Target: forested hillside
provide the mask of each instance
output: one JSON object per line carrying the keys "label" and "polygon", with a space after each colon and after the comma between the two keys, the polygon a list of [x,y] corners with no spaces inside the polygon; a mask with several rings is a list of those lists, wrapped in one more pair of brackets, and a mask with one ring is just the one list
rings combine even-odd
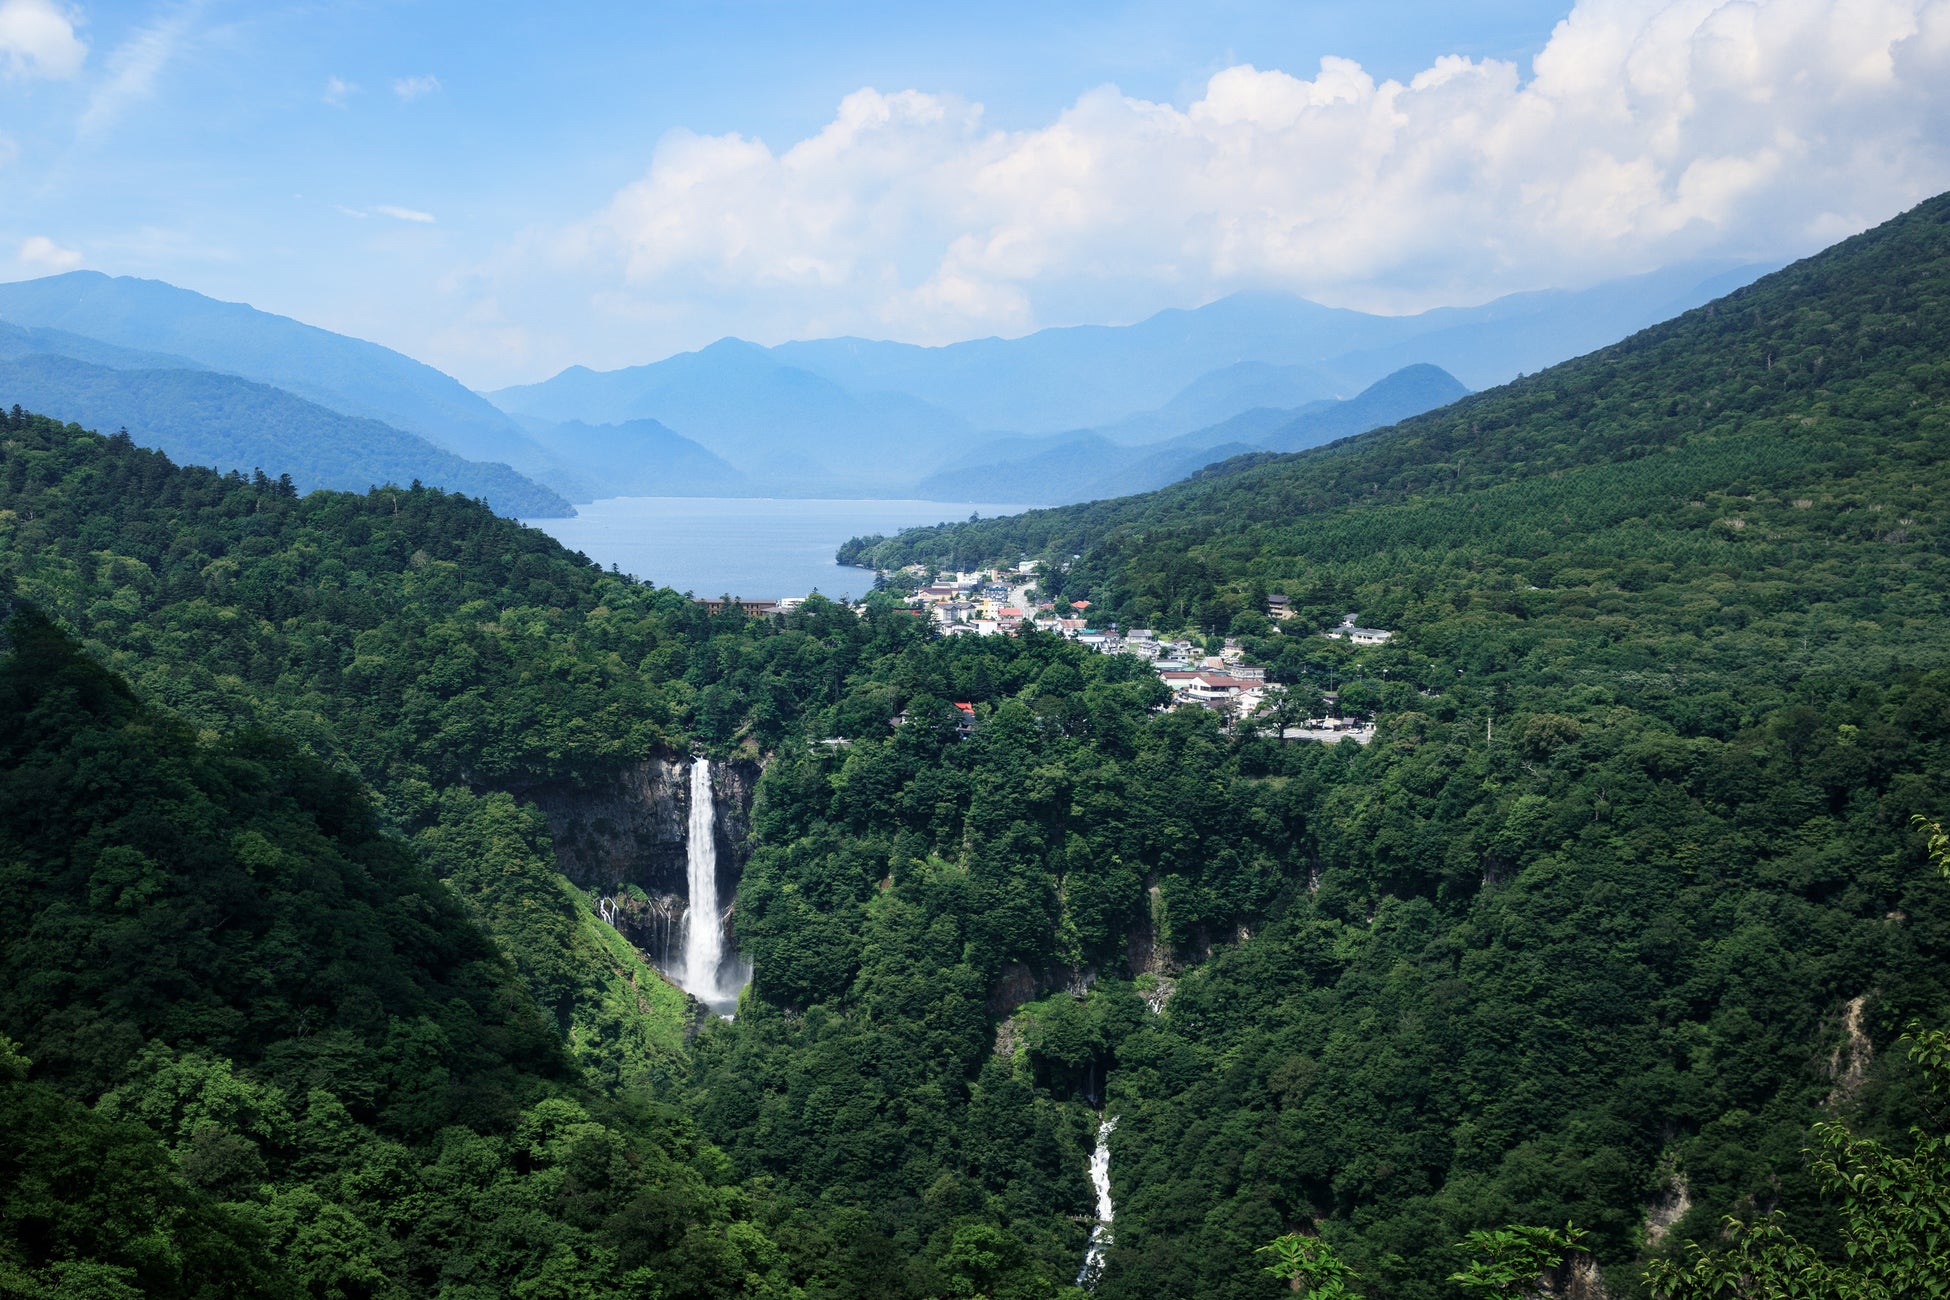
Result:
{"label": "forested hillside", "polygon": [[[178,1207],[159,1234],[181,1293],[278,1292],[295,1271],[312,1294],[1045,1298],[1075,1278],[1092,1209],[1085,1160],[1106,1115],[1117,1216],[1101,1297],[1279,1295],[1255,1249],[1296,1228],[1333,1242],[1374,1297],[1443,1297],[1470,1229],[1576,1219],[1618,1293],[1634,1293],[1644,1262],[1715,1234],[1718,1215],[1779,1209],[1812,1240],[1827,1221],[1800,1153],[1823,1115],[1889,1132],[1921,1113],[1914,1077],[1887,1048],[1910,1019],[1950,1020],[1950,897],[1909,818],[1950,805],[1950,636],[1942,526],[1950,205],[1940,201],[1667,328],[1392,430],[1140,498],[879,542],[884,560],[1048,559],[1048,584],[1159,628],[1233,630],[1297,691],[1325,687],[1379,723],[1372,745],[1286,742],[1165,701],[1146,665],[1047,636],[935,639],[883,593],[860,615],[825,602],[761,621],[627,581],[464,499],[424,489],[302,497],[23,414],[0,435],[0,572],[21,614],[0,697],[9,752],[0,838],[9,991],[0,1002],[0,1105],[60,1123],[4,1129],[15,1169],[71,1169],[71,1144],[128,1151],[126,1184],[25,1180],[40,1215],[0,1262],[50,1292],[66,1270],[151,1268],[89,1232],[146,1198]],[[552,833],[524,801],[687,751],[763,762],[734,922],[757,973],[736,1017],[684,1039],[689,1013],[549,865]],[[1398,637],[1360,651],[1308,634],[1353,609]],[[1301,610],[1276,632],[1258,602],[1277,590]]]}
{"label": "forested hillside", "polygon": [[[717,1296],[764,1289],[764,1240],[732,1228],[743,1206],[678,1116],[605,1099],[577,1079],[561,1038],[460,903],[399,839],[385,835],[355,783],[264,732],[201,741],[185,724],[154,711],[31,610],[14,616],[0,670],[0,1022],[20,1043],[0,1036],[0,1286],[9,1296],[501,1296],[537,1282],[577,1295],[678,1294]],[[465,869],[489,877],[512,869],[487,853]]]}
{"label": "forested hillside", "polygon": [[344,415],[280,390],[233,376],[200,369],[108,367],[60,355],[38,354],[0,360],[0,391],[31,410],[55,412],[91,427],[125,427],[139,444],[163,450],[179,461],[248,472],[271,466],[291,477],[300,492],[323,488],[360,492],[373,485],[426,479],[452,491],[485,499],[498,511],[526,519],[574,514],[564,497],[502,464],[471,462],[380,421]]}

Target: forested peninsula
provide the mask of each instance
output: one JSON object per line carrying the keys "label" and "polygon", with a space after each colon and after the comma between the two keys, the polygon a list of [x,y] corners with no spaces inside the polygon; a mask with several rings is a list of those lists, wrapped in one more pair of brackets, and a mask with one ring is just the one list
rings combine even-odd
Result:
{"label": "forested peninsula", "polygon": [[[1687,1242],[1722,1247],[1725,1216],[1843,1269],[1863,1218],[1805,1153],[1822,1140],[1944,1132],[1931,1102],[1944,1044],[1906,1031],[1950,1025],[1950,894],[1917,821],[1950,811],[1950,473],[1950,198],[1940,200],[1617,346],[1329,448],[1227,461],[1161,493],[852,543],[847,556],[889,569],[1036,563],[1045,588],[1111,622],[1240,639],[1276,681],[1374,721],[1372,744],[1322,744],[1180,708],[1141,662],[1049,634],[936,638],[891,585],[854,610],[821,600],[765,617],[633,582],[466,498],[421,486],[299,495],[279,471],[223,475],[13,407],[0,435],[0,1143],[0,1296],[1053,1298],[1269,1297],[1289,1291],[1411,1298],[1519,1292],[1475,1266],[1490,1229],[1576,1224],[1562,1267],[1617,1296],[1710,1293]],[[733,934],[755,972],[730,1021],[705,1014],[651,964],[675,772],[698,755],[724,774]],[[1897,1294],[1941,1260],[1942,1154],[1907,1167],[1910,1276],[1841,1294]],[[1114,1226],[1099,1274],[1078,1278],[1095,1211],[1089,1155],[1108,1119]],[[1353,612],[1396,636],[1361,648],[1315,635]]]}

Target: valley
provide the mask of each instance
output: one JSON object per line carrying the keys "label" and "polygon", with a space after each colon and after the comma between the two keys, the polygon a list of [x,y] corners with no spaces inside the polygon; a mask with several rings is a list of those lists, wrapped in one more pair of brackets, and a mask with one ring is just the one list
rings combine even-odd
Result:
{"label": "valley", "polygon": [[[1891,1141],[1933,1120],[1929,1067],[1902,1044],[1950,1009],[1950,897],[1924,825],[1950,806],[1950,563],[1942,514],[1950,424],[1950,199],[1941,198],[1680,314],[1518,378],[1406,360],[1383,318],[1331,322],[1361,388],[1332,408],[1272,362],[1172,341],[1188,359],[1116,408],[1085,382],[1053,422],[1093,419],[1098,453],[1184,395],[1226,361],[1242,400],[1295,402],[1250,435],[1215,434],[1152,491],[854,538],[838,559],[881,571],[874,591],[759,610],[637,580],[500,513],[481,491],[389,482],[361,490],[200,463],[9,400],[0,439],[0,750],[1,1286],[32,1295],[1194,1298],[1278,1295],[1266,1250],[1335,1251],[1371,1297],[1454,1296],[1472,1232],[1574,1222],[1581,1268],[1609,1295],[1639,1295],[1734,1215],[1771,1223],[1846,1270],[1832,1197],[1802,1154],[1825,1121]],[[1033,373],[1038,350],[724,345],[653,375],[572,375],[494,402],[372,352],[359,365],[398,381],[385,398],[292,361],[301,331],[199,304],[169,329],[111,331],[99,295],[138,291],[88,278],[0,296],[0,317],[95,340],[76,367],[223,378],[384,426],[541,486],[576,463],[563,422],[611,423],[667,453],[684,437],[737,473],[923,472],[917,408],[964,392],[963,359],[1001,351]],[[1214,707],[1133,649],[1138,629],[1262,674],[1309,719],[1329,702],[1367,743],[1326,743]],[[867,430],[845,461],[805,468],[756,403],[764,397]],[[640,402],[721,361],[751,382],[712,431]],[[938,633],[931,577],[1007,573],[990,635]],[[954,482],[1049,481],[1062,427],[1027,431]],[[1406,383],[1433,405],[1332,415],[1416,364]],[[1309,319],[1323,309],[1228,298],[1213,318]],[[1043,601],[1088,614],[1001,625],[1030,577]],[[1010,411],[970,406],[940,446]],[[1351,614],[1388,637],[1331,636]]]}

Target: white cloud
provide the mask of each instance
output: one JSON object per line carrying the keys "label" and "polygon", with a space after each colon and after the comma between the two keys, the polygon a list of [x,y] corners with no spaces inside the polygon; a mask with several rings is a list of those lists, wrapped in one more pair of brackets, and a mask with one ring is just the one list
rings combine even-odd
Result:
{"label": "white cloud", "polygon": [[428,95],[440,89],[441,85],[437,77],[430,75],[416,75],[395,79],[392,83],[392,90],[401,100],[410,101]]}
{"label": "white cloud", "polygon": [[69,78],[79,73],[87,53],[87,45],[75,35],[75,16],[52,0],[0,0],[0,72],[9,77]]}
{"label": "white cloud", "polygon": [[372,207],[373,212],[402,221],[424,224],[433,224],[437,220],[431,213],[397,206],[383,204]]}
{"label": "white cloud", "polygon": [[83,263],[83,255],[77,251],[61,247],[48,237],[36,235],[23,240],[17,251],[17,261],[24,266],[48,272],[60,272],[74,269]]}
{"label": "white cloud", "polygon": [[342,106],[350,95],[357,93],[362,88],[333,74],[327,78],[325,88],[321,98],[326,104],[336,107]]}
{"label": "white cloud", "polygon": [[484,272],[483,292],[540,299],[565,275],[634,349],[691,345],[720,330],[771,338],[853,330],[929,342],[1105,314],[1105,303],[1128,304],[1129,314],[1249,287],[1283,287],[1335,302],[1387,310],[1472,301],[1523,288],[1594,281],[1705,254],[1762,258],[1807,251],[1950,186],[1950,0],[1582,0],[1558,26],[1526,79],[1513,63],[1445,56],[1406,82],[1376,80],[1356,62],[1326,57],[1311,77],[1240,65],[1217,73],[1185,108],[1093,90],[1044,126],[1011,132],[987,128],[979,107],[916,91],[849,94],[824,130],[781,151],[741,135],[668,134],[642,177],[576,227],[533,237]]}
{"label": "white cloud", "polygon": [[152,96],[158,77],[183,45],[202,6],[201,0],[190,0],[136,33],[107,56],[107,79],[97,86],[78,124],[83,135],[98,134],[119,119],[128,109]]}

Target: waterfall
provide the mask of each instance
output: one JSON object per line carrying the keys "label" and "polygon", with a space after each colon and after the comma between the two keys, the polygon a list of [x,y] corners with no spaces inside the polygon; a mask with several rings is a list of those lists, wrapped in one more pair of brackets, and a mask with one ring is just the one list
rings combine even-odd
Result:
{"label": "waterfall", "polygon": [[1096,1222],[1092,1227],[1084,1261],[1077,1277],[1077,1286],[1093,1290],[1101,1274],[1106,1251],[1112,1243],[1111,1229],[1113,1213],[1109,1179],[1110,1153],[1107,1140],[1117,1125],[1117,1116],[1108,1116],[1101,1122],[1090,1164],[1090,1177],[1096,1196]]}
{"label": "waterfall", "polygon": [[690,801],[687,835],[687,870],[688,902],[684,923],[682,962],[678,979],[680,986],[720,1015],[729,1015],[736,1006],[738,994],[749,975],[746,965],[733,959],[727,980],[724,946],[724,910],[718,899],[714,801],[709,761],[701,756],[693,760],[690,778]]}

